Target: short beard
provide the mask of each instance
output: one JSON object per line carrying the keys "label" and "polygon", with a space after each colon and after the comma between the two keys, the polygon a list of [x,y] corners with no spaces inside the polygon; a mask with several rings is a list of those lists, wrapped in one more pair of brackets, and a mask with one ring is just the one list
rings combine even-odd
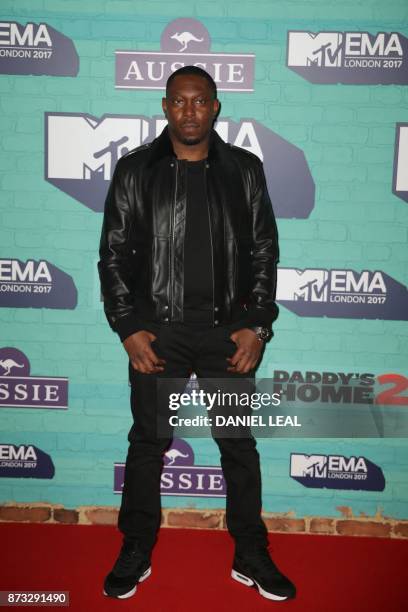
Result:
{"label": "short beard", "polygon": [[202,143],[202,138],[181,138],[180,142],[185,145],[189,146],[193,146],[199,144],[201,141]]}

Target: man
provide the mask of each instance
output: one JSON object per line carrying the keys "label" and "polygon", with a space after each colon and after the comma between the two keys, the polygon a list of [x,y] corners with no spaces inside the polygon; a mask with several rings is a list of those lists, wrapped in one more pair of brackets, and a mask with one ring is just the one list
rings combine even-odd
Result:
{"label": "man", "polygon": [[[117,164],[107,198],[101,239],[99,268],[106,316],[111,326],[119,335],[128,354],[133,425],[129,433],[129,446],[118,526],[124,537],[119,557],[105,581],[105,595],[122,598],[133,596],[138,583],[150,576],[150,557],[160,522],[160,478],[164,453],[171,440],[157,433],[157,380],[163,377],[188,380],[191,371],[204,378],[253,378],[264,344],[271,336],[271,324],[279,312],[275,303],[277,247],[277,231],[261,162],[251,153],[225,143],[212,128],[220,107],[214,80],[199,67],[187,66],[169,76],[162,106],[168,125],[159,137],[122,157]],[[226,517],[228,530],[236,542],[232,577],[249,586],[255,585],[263,597],[279,600],[295,596],[295,587],[278,569],[269,557],[266,527],[261,518],[261,477],[255,440],[250,436],[238,438],[214,438],[221,452],[221,462],[227,486]]]}

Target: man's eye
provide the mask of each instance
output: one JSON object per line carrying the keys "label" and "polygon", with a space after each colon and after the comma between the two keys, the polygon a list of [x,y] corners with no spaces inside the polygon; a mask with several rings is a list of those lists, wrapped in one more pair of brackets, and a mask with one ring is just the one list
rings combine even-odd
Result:
{"label": "man's eye", "polygon": [[206,100],[204,99],[197,99],[196,103],[197,102],[198,104],[202,104],[201,105],[206,103]]}

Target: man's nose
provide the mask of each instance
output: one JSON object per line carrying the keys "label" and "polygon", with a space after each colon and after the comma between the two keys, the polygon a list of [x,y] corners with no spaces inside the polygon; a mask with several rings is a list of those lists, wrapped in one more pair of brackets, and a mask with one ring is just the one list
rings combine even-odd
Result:
{"label": "man's nose", "polygon": [[184,115],[190,117],[195,115],[195,107],[193,103],[191,102],[186,102],[186,104],[184,106]]}

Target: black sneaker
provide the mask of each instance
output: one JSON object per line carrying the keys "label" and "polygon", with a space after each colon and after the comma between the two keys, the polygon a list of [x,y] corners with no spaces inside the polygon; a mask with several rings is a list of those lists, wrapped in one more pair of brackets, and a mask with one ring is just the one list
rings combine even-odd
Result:
{"label": "black sneaker", "polygon": [[278,601],[296,597],[296,589],[293,583],[285,576],[281,573],[270,557],[266,547],[260,547],[244,553],[235,553],[231,577],[246,586],[255,586],[260,594],[265,598]]}
{"label": "black sneaker", "polygon": [[137,543],[133,542],[125,541],[122,547],[118,558],[112,570],[105,579],[104,586],[104,595],[122,599],[128,598],[135,594],[137,589],[137,584],[145,580],[151,573],[150,559],[140,548]]}

